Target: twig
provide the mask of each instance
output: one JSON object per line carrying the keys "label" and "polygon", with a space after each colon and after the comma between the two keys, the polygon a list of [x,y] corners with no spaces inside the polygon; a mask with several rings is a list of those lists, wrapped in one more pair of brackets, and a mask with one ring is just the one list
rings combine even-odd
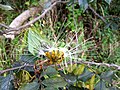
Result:
{"label": "twig", "polygon": [[120,18],[120,16],[112,15],[107,15],[109,16],[104,16],[104,18]]}
{"label": "twig", "polygon": [[5,29],[9,29],[12,28],[4,24],[0,23],[0,26],[7,28]]}
{"label": "twig", "polygon": [[2,35],[6,33],[6,32],[10,32],[9,31],[8,29],[12,29],[12,28],[4,24],[0,23],[0,26],[6,28],[6,30],[4,30],[0,31],[0,35]]}
{"label": "twig", "polygon": [[[72,63],[77,64],[75,63],[79,64],[83,64],[90,65],[102,66],[106,66],[112,68],[112,67],[118,70],[120,70],[120,66],[115,64],[113,64],[101,63],[91,62],[80,60],[82,61],[74,62]],[[19,69],[26,67],[33,67],[35,65],[26,64],[18,67],[10,68],[5,70],[1,70],[0,73],[1,74],[5,73],[6,72],[14,70]],[[56,66],[54,65],[49,65],[52,66]],[[46,66],[42,67],[45,68],[46,68]],[[42,61],[41,65],[43,63]],[[67,63],[70,64],[70,62]],[[45,60],[44,62],[46,62]],[[59,64],[58,65],[59,67]]]}
{"label": "twig", "polygon": [[91,65],[102,66],[106,66],[111,68],[112,67],[117,68],[115,69],[120,70],[120,66],[115,64],[102,63],[91,62],[85,61],[80,61],[76,63],[80,64],[84,64]]}
{"label": "twig", "polygon": [[1,70],[0,73],[1,74],[5,73],[6,72],[14,70],[19,69],[26,67],[32,67],[34,66],[29,64],[25,64],[23,65],[18,67],[10,68],[5,70]]}
{"label": "twig", "polygon": [[89,5],[90,6],[88,6],[91,11],[98,17],[105,23],[107,23],[105,19],[101,16]]}

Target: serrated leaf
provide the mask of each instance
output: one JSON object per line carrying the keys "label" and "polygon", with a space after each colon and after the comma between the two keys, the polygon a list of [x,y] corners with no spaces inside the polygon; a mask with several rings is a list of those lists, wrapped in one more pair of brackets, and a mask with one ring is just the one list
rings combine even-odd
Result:
{"label": "serrated leaf", "polygon": [[72,74],[65,74],[61,71],[59,71],[59,74],[64,78],[65,78],[66,81],[70,84],[74,84],[77,80],[77,76],[76,76]]}
{"label": "serrated leaf", "polygon": [[67,84],[65,80],[61,77],[56,77],[52,78],[48,78],[46,79],[42,82],[45,86],[50,87],[58,88],[61,87],[65,87]]}
{"label": "serrated leaf", "polygon": [[66,67],[67,72],[70,73],[71,73],[76,69],[77,65],[78,64],[74,64],[72,65],[68,65],[70,66]]}
{"label": "serrated leaf", "polygon": [[103,73],[102,73],[100,77],[100,78],[105,80],[106,81],[110,83],[112,82],[112,80],[114,73],[113,71],[108,71]]}
{"label": "serrated leaf", "polygon": [[89,71],[86,67],[84,71],[83,73],[83,75],[82,73],[79,77],[78,75],[78,79],[83,81],[84,82],[85,82],[92,77],[94,73]]}
{"label": "serrated leaf", "polygon": [[6,77],[0,77],[0,90],[12,90],[13,88],[13,86],[11,82],[14,78],[13,75],[9,75],[11,74],[7,75]]}
{"label": "serrated leaf", "polygon": [[49,75],[50,77],[55,75],[58,74],[58,71],[54,68],[50,66],[48,67],[47,68],[44,72],[45,75]]}
{"label": "serrated leaf", "polygon": [[49,48],[50,48],[50,44],[51,42],[47,39],[46,39],[44,35],[42,35],[38,32],[37,31],[29,30],[28,37],[28,48],[29,52],[33,54],[34,55],[44,55],[44,51]]}
{"label": "serrated leaf", "polygon": [[31,82],[33,83],[29,83],[25,84],[21,87],[20,88],[19,90],[39,90],[39,83],[35,82]]}
{"label": "serrated leaf", "polygon": [[70,84],[72,84],[76,82],[77,80],[76,81],[76,76],[75,76],[71,74],[66,74],[65,77],[66,81]]}
{"label": "serrated leaf", "polygon": [[0,4],[0,8],[4,10],[14,10],[11,6],[7,5]]}
{"label": "serrated leaf", "polygon": [[27,54],[29,55],[25,54],[27,55],[21,55],[20,57],[20,61],[28,63],[34,63],[38,58],[38,57],[31,55],[33,54]]}
{"label": "serrated leaf", "polygon": [[29,52],[30,52],[34,55],[38,54],[39,49],[41,44],[39,40],[39,35],[38,34],[31,30],[29,30],[28,37],[28,48]]}
{"label": "serrated leaf", "polygon": [[94,84],[95,78],[95,74],[91,77],[89,85],[89,90],[94,90]]}
{"label": "serrated leaf", "polygon": [[85,66],[86,65],[81,64],[83,65],[80,65],[73,71],[75,75],[79,75],[83,73]]}
{"label": "serrated leaf", "polygon": [[105,0],[105,2],[109,4],[109,6],[112,0]]}
{"label": "serrated leaf", "polygon": [[80,6],[83,10],[84,11],[88,8],[88,4],[87,0],[78,0]]}
{"label": "serrated leaf", "polygon": [[102,80],[100,80],[95,87],[95,90],[106,90],[107,89],[105,85],[105,82]]}

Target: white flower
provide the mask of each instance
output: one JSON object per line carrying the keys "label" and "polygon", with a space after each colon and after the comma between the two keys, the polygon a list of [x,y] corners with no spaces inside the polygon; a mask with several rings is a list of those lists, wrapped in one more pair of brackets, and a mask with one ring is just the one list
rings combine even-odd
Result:
{"label": "white flower", "polygon": [[75,42],[73,40],[74,37],[71,38],[69,42],[66,42],[64,46],[62,46],[58,45],[62,42],[56,42],[55,40],[55,43],[53,39],[53,41],[48,39],[47,39],[39,34],[31,30],[30,30],[28,34],[28,48],[30,52],[34,55],[39,55],[37,56],[43,55],[47,57],[47,58],[53,62],[50,63],[54,63],[55,62],[56,64],[58,59],[58,62],[64,61],[61,63],[65,65],[66,68],[69,65],[67,64],[68,62],[72,65],[74,60],[74,62],[84,59],[82,58],[84,53],[89,50],[87,49],[93,45],[94,44],[89,43],[91,44],[89,44],[88,40],[80,42],[81,43]]}

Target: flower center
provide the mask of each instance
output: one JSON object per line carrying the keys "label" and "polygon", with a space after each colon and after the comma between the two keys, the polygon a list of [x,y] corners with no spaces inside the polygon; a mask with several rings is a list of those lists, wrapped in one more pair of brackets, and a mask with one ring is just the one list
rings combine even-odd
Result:
{"label": "flower center", "polygon": [[49,64],[56,64],[57,63],[58,64],[62,62],[64,58],[64,52],[59,50],[53,50],[49,52],[45,52],[45,56],[49,59]]}

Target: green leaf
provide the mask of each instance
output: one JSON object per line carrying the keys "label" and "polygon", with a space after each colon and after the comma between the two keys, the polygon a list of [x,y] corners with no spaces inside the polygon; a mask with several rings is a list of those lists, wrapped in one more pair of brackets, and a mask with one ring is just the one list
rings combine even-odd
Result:
{"label": "green leaf", "polygon": [[83,75],[82,73],[79,77],[78,75],[78,79],[83,81],[84,82],[85,82],[89,79],[94,75],[94,73],[89,71],[86,67],[84,71],[83,73]]}
{"label": "green leaf", "polygon": [[4,69],[0,67],[0,70],[2,70]]}
{"label": "green leaf", "polygon": [[55,75],[58,74],[58,70],[57,72],[56,69],[50,66],[48,67],[47,68],[44,72],[43,74],[46,75],[50,76],[50,77]]}
{"label": "green leaf", "polygon": [[90,80],[89,87],[90,90],[94,90],[95,77],[95,73],[91,78]]}
{"label": "green leaf", "polygon": [[102,80],[100,80],[95,87],[95,90],[107,90],[106,85],[105,87],[105,82]]}
{"label": "green leaf", "polygon": [[46,79],[42,82],[45,86],[50,87],[58,88],[61,87],[65,87],[67,84],[65,80],[61,77],[56,77],[52,78],[48,78]]}
{"label": "green leaf", "polygon": [[28,2],[25,2],[25,5],[29,6],[30,5],[30,1],[26,1]]}
{"label": "green leaf", "polygon": [[28,71],[24,70],[20,70],[20,71],[16,73],[16,77],[20,79],[19,80],[22,82],[20,83],[25,83],[30,81],[32,78],[32,77]]}
{"label": "green leaf", "polygon": [[33,54],[34,55],[44,55],[44,51],[47,49],[49,49],[47,48],[52,45],[49,44],[51,43],[47,38],[46,40],[45,36],[41,35],[40,32],[31,30],[29,30],[28,37],[28,48],[29,52]]}
{"label": "green leaf", "polygon": [[35,6],[39,5],[38,0],[32,0],[32,3],[30,3],[34,6]]}
{"label": "green leaf", "polygon": [[114,22],[110,22],[105,25],[104,29],[108,29],[109,27],[113,30],[118,30],[119,29],[119,25]]}
{"label": "green leaf", "polygon": [[11,6],[7,5],[0,4],[0,8],[4,10],[14,10]]}
{"label": "green leaf", "polygon": [[106,81],[110,83],[112,82],[112,80],[114,73],[113,71],[108,71],[103,73],[102,73],[100,77],[100,78],[105,80]]}
{"label": "green leaf", "polygon": [[68,90],[86,90],[84,89],[79,88],[81,87],[76,87],[71,85],[68,87]]}
{"label": "green leaf", "polygon": [[33,83],[29,83],[25,84],[21,87],[20,88],[19,90],[39,90],[39,83],[35,82],[31,82]]}
{"label": "green leaf", "polygon": [[118,30],[119,29],[119,25],[117,23],[113,22],[112,22],[110,26],[112,29],[113,30]]}
{"label": "green leaf", "polygon": [[40,41],[39,35],[33,31],[31,30],[29,30],[28,37],[28,48],[29,52],[30,52],[34,55],[38,54],[39,49],[41,44]]}
{"label": "green leaf", "polygon": [[109,4],[109,6],[112,0],[105,0],[105,2]]}
{"label": "green leaf", "polygon": [[75,79],[78,77],[72,74],[65,74],[61,71],[58,73],[63,77],[64,77],[66,81],[70,84],[74,84],[77,80]]}
{"label": "green leaf", "polygon": [[54,87],[48,86],[50,87],[46,87],[45,90],[59,90],[59,89]]}
{"label": "green leaf", "polygon": [[82,65],[80,65],[74,70],[74,74],[77,75],[79,75],[83,73],[85,66],[83,63]]}
{"label": "green leaf", "polygon": [[0,76],[0,90],[13,90],[14,89],[11,81],[14,79],[13,75],[9,75],[11,74],[8,75],[5,77]]}
{"label": "green leaf", "polygon": [[70,84],[72,84],[76,82],[77,80],[76,81],[76,76],[75,76],[71,74],[66,74],[65,77],[66,81]]}
{"label": "green leaf", "polygon": [[88,4],[87,0],[78,0],[80,6],[83,10],[83,12],[88,8]]}
{"label": "green leaf", "polygon": [[34,56],[31,54],[26,55],[28,54],[24,55],[21,55],[20,57],[20,61],[28,63],[33,63],[39,58]]}

